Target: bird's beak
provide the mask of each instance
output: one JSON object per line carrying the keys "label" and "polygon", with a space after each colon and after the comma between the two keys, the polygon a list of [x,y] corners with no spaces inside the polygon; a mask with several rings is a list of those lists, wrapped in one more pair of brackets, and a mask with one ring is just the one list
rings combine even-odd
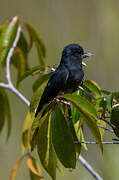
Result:
{"label": "bird's beak", "polygon": [[82,58],[86,58],[92,56],[94,54],[88,53],[84,53],[82,56]]}

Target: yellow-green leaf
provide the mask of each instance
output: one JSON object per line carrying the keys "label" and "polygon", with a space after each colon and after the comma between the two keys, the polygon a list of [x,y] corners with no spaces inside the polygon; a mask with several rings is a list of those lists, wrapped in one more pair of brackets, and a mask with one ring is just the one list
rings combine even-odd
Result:
{"label": "yellow-green leaf", "polygon": [[30,130],[33,120],[33,118],[30,112],[28,112],[28,113],[25,120],[22,134],[22,138],[23,148],[23,153],[25,149],[26,151],[27,149],[27,151],[31,149],[30,142]]}
{"label": "yellow-green leaf", "polygon": [[11,48],[16,37],[16,35],[19,23],[19,20],[17,16],[16,16],[13,18],[5,24],[3,25],[2,30],[0,37],[0,61],[4,66],[6,63],[6,58],[10,49]]}
{"label": "yellow-green leaf", "polygon": [[85,80],[83,84],[84,88],[86,87],[92,94],[94,97],[98,98],[102,95],[101,90],[101,89],[98,84],[94,81],[90,80]]}
{"label": "yellow-green leaf", "polygon": [[29,168],[32,174],[31,176],[33,176],[34,173],[34,176],[39,177],[40,180],[44,178],[43,177],[42,174],[41,169],[37,160],[31,156],[29,154],[27,161],[28,168]]}
{"label": "yellow-green leaf", "polygon": [[[74,124],[75,131],[78,139],[78,141],[84,142],[85,140],[82,128],[81,124],[82,126],[81,120],[80,120],[78,121]],[[87,147],[85,143],[82,143],[81,145],[86,151],[87,149]]]}
{"label": "yellow-green leaf", "polygon": [[80,114],[82,117],[80,118],[84,120],[82,121],[85,121],[91,132],[94,136],[97,142],[98,142],[102,152],[103,150],[103,146],[102,144],[100,132],[98,127],[97,126],[98,117],[96,111],[96,110],[92,104],[84,98],[80,96],[81,97],[71,94],[73,95],[67,94],[60,96],[62,97],[69,101],[78,109],[79,109]]}
{"label": "yellow-green leaf", "polygon": [[52,178],[54,180],[56,180],[56,158],[54,150],[52,143],[51,130],[51,111],[50,113],[46,113],[40,122],[40,125],[38,135],[38,140],[37,149],[39,156],[41,162],[43,166],[48,173]]}
{"label": "yellow-green leaf", "polygon": [[41,83],[43,84],[37,89],[32,97],[30,105],[30,112],[34,113],[36,108],[37,108],[40,101],[41,96],[43,92],[47,82],[43,82],[45,83]]}

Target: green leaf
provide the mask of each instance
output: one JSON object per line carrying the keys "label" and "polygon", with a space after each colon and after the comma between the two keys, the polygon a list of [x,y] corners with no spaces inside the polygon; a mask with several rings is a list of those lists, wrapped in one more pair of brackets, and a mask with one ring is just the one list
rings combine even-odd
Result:
{"label": "green leaf", "polygon": [[31,75],[38,74],[38,73],[42,73],[44,71],[44,67],[40,66],[35,66],[37,67],[34,67],[31,69],[25,72],[23,76],[20,77],[18,81],[18,85],[26,78]]}
{"label": "green leaf", "polygon": [[34,42],[37,49],[37,51],[39,58],[39,62],[41,66],[45,66],[44,57],[45,59],[46,53],[46,52],[44,44],[39,35],[36,31],[31,25],[27,24],[26,23],[26,27],[29,33],[29,35]]}
{"label": "green leaf", "polygon": [[46,82],[44,82],[36,91],[32,97],[30,105],[30,112],[34,113],[36,108],[37,108],[40,101],[41,96],[43,92],[46,85]]}
{"label": "green leaf", "polygon": [[[107,102],[105,97],[103,97],[96,100],[96,107],[98,116],[105,117],[107,108]],[[102,127],[106,127],[106,123],[103,121],[99,119],[97,123],[97,125]],[[104,131],[104,129],[103,128],[99,128],[99,129],[101,136],[102,141],[103,141]]]}
{"label": "green leaf", "polygon": [[4,119],[2,112],[3,113],[4,113],[5,118],[6,116],[7,122],[7,139],[6,137],[7,141],[9,137],[11,132],[11,114],[9,102],[8,97],[4,89],[2,88],[0,88],[0,90],[1,102],[0,100],[1,106],[2,106],[0,111],[1,115],[0,114],[1,118],[0,116],[1,120],[1,130],[2,130],[2,126],[4,126],[4,122],[2,122]]}
{"label": "green leaf", "polygon": [[5,24],[3,25],[2,30],[0,37],[0,61],[4,66],[6,63],[6,58],[10,49],[11,48],[16,37],[16,35],[19,23],[19,20],[17,16],[16,16],[13,18]]}
{"label": "green leaf", "polygon": [[[81,144],[76,143],[74,142],[78,142],[78,138],[77,134],[75,130],[74,124],[73,123],[71,119],[68,123],[69,125],[70,131],[72,135],[75,148],[76,154],[76,158],[77,160],[81,151]],[[78,122],[79,122],[79,121],[78,120]]]}
{"label": "green leaf", "polygon": [[34,112],[33,115],[33,120],[34,118],[32,125],[30,129],[30,137],[31,151],[34,150],[35,146],[37,145],[38,139],[38,134],[40,123],[42,119],[46,112],[47,113],[48,112],[55,107],[55,106],[54,102],[51,103],[47,105],[44,105],[44,106],[38,114],[36,118],[34,116]]}
{"label": "green leaf", "polygon": [[27,67],[26,63],[26,59],[23,52],[20,48],[16,48],[16,50],[15,50],[13,55],[12,58],[12,62],[16,67],[18,71],[17,78],[17,84],[16,85],[18,89],[19,84],[20,83],[18,83],[20,78],[23,76],[26,71],[26,65]]}
{"label": "green leaf", "polygon": [[79,110],[81,117],[83,120],[84,121],[85,121],[91,132],[94,136],[97,142],[98,142],[101,149],[101,151],[103,151],[103,147],[101,139],[101,134],[100,136],[99,128],[97,126],[98,117],[96,111],[96,110],[92,104],[84,98],[80,96],[81,97],[71,94],[73,95],[67,94],[60,96],[62,97],[69,101]]}
{"label": "green leaf", "polygon": [[102,93],[106,95],[110,95],[111,93],[111,92],[106,90],[102,90]]}
{"label": "green leaf", "polygon": [[106,95],[104,96],[107,102],[107,104],[110,111],[112,107],[113,97],[112,95]]}
{"label": "green leaf", "polygon": [[104,116],[107,108],[107,103],[106,98],[103,97],[96,100],[96,106],[98,113],[99,116]]}
{"label": "green leaf", "polygon": [[[82,122],[81,121],[83,120],[81,120],[77,121],[74,125],[74,127],[78,141],[85,142],[84,136],[82,128]],[[87,150],[87,145],[85,143],[81,143],[83,144],[79,144],[86,150]]]}
{"label": "green leaf", "polygon": [[0,133],[2,130],[4,125],[5,119],[5,115],[4,102],[3,94],[0,88]]}
{"label": "green leaf", "polygon": [[119,103],[119,92],[113,92],[112,94],[114,99],[118,101]]}
{"label": "green leaf", "polygon": [[119,137],[119,105],[118,107],[114,107],[111,112],[111,120],[110,120],[113,126],[113,129],[117,137]]}
{"label": "green leaf", "polygon": [[7,94],[6,93],[5,91],[4,93],[4,97],[5,111],[5,115],[7,119],[7,130],[8,128],[7,133],[7,141],[9,137],[11,132],[11,113],[10,106]]}
{"label": "green leaf", "polygon": [[27,59],[27,58],[29,51],[29,46],[27,41],[23,33],[24,32],[21,32],[20,37],[18,42],[17,47],[21,49],[26,59]]}
{"label": "green leaf", "polygon": [[44,116],[40,122],[40,125],[38,135],[38,140],[37,149],[39,156],[41,162],[43,166],[48,173],[52,178],[54,180],[56,180],[56,158],[54,150],[52,143],[51,132],[51,112],[44,115]]}
{"label": "green leaf", "polygon": [[75,123],[79,120],[80,116],[79,111],[78,112],[77,108],[74,107],[76,106],[72,106],[71,111],[72,115],[72,119],[73,123]]}
{"label": "green leaf", "polygon": [[34,92],[45,82],[46,84],[49,79],[51,75],[51,72],[47,74],[41,74],[39,78],[37,79],[36,80],[33,85],[33,87],[32,87]]}
{"label": "green leaf", "polygon": [[94,97],[98,98],[102,95],[101,90],[101,89],[97,83],[91,80],[85,80],[83,84],[84,89],[85,87],[91,92]]}
{"label": "green leaf", "polygon": [[60,172],[63,177],[64,175],[63,168],[64,168],[62,164],[58,158],[55,152],[56,160],[56,166],[59,171]]}
{"label": "green leaf", "polygon": [[75,148],[72,136],[69,129],[64,116],[63,115],[59,107],[56,107],[54,113],[53,112],[52,125],[52,139],[54,148],[57,155],[57,156],[63,165],[67,168],[75,168],[76,164],[76,155]]}

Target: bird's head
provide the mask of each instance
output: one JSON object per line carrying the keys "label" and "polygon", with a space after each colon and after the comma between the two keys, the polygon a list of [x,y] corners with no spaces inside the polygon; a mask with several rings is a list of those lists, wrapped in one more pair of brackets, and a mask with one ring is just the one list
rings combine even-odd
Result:
{"label": "bird's head", "polygon": [[85,58],[92,56],[92,54],[90,53],[85,53],[82,47],[83,46],[81,46],[78,44],[69,44],[71,45],[66,45],[68,46],[64,47],[62,54],[62,57],[66,58],[79,59],[81,61]]}

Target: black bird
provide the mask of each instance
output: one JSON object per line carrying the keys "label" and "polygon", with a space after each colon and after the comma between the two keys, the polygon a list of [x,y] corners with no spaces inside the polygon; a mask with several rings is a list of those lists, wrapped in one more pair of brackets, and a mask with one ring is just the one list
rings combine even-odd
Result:
{"label": "black bird", "polygon": [[76,44],[70,44],[65,47],[62,53],[62,55],[60,63],[58,67],[53,73],[46,86],[40,100],[38,107],[36,111],[35,116],[36,117],[44,105],[48,103],[54,99],[60,92],[65,93],[71,93],[77,90],[78,86],[83,84],[84,72],[82,66],[82,62],[83,58],[89,57],[93,54],[89,53],[84,53],[84,51],[82,47],[80,45]]}

